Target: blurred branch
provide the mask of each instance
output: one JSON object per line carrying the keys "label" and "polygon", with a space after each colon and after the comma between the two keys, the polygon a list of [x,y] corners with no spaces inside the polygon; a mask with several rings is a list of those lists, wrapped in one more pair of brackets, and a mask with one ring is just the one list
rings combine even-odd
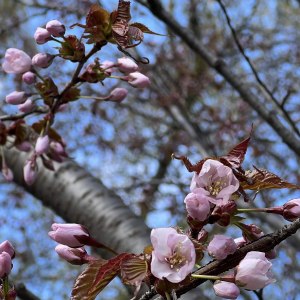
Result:
{"label": "blurred branch", "polygon": [[159,0],[148,0],[148,5],[153,14],[161,20],[191,48],[194,52],[205,60],[207,64],[213,68],[224,77],[231,86],[239,93],[243,100],[249,104],[274,130],[290,148],[293,151],[300,157],[300,142],[296,135],[283,125],[274,112],[267,109],[264,103],[265,95],[258,95],[251,91],[254,90],[247,84],[239,79],[239,77],[232,73],[231,68],[222,60],[216,57],[198,40],[187,30],[182,27],[164,8]]}
{"label": "blurred branch", "polygon": [[19,283],[21,284],[17,284],[15,287],[17,294],[18,298],[20,298],[22,300],[40,300],[40,298],[39,298],[32,293],[27,289],[23,283]]}
{"label": "blurred branch", "polygon": [[280,101],[284,104],[280,104],[278,100],[276,99],[274,95],[260,77],[252,62],[250,58],[246,53],[238,38],[237,33],[233,27],[231,23],[231,20],[226,9],[226,8],[222,2],[222,0],[216,0],[219,4],[226,18],[226,20],[231,32],[236,45],[238,47],[239,51],[244,58],[247,62],[250,67],[255,78],[258,83],[262,88],[269,96],[273,103],[277,106],[278,110],[285,118],[290,125],[298,136],[300,136],[300,132],[288,113],[284,108],[284,107],[285,98],[287,98],[289,94],[288,92],[287,95],[282,101]]}

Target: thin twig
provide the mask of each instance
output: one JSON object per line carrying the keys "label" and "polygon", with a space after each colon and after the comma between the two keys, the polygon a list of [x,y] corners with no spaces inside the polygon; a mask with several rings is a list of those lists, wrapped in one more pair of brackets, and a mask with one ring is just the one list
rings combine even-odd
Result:
{"label": "thin twig", "polygon": [[258,83],[263,89],[270,97],[272,101],[282,112],[284,116],[290,125],[297,134],[299,136],[300,136],[300,132],[299,130],[291,118],[288,113],[275,97],[271,90],[270,90],[260,77],[252,62],[250,58],[246,53],[243,47],[240,42],[236,31],[232,25],[231,20],[229,16],[225,6],[222,2],[222,0],[216,0],[219,4],[226,18],[226,20],[232,34],[234,40],[241,54],[247,62],[251,69],[253,74],[255,77]]}

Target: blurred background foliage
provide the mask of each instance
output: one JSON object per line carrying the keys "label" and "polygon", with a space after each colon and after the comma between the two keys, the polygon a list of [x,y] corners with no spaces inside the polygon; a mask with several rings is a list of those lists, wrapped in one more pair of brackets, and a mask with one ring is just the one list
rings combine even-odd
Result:
{"label": "blurred background foliage", "polygon": [[[152,86],[144,91],[131,89],[126,101],[120,104],[100,102],[83,99],[71,104],[67,110],[57,117],[55,127],[66,141],[68,152],[73,159],[119,194],[127,205],[151,227],[177,225],[186,226],[183,199],[188,192],[191,176],[179,162],[171,159],[171,152],[186,155],[194,162],[206,156],[222,155],[249,134],[253,123],[254,128],[251,142],[245,163],[246,169],[253,165],[270,170],[293,183],[300,183],[299,159],[267,124],[229,85],[223,78],[210,68],[161,22],[157,21],[145,7],[132,0],[132,17],[134,21],[141,22],[156,32],[167,33],[166,37],[146,36],[143,45],[129,51],[136,57],[149,57],[150,64],[141,66],[142,71],[151,78]],[[299,131],[300,117],[299,85],[300,41],[300,2],[291,0],[253,1],[223,0],[240,41],[262,79],[278,100],[288,95],[285,107]],[[67,299],[79,268],[70,266],[58,258],[54,250],[55,243],[46,236],[51,223],[61,219],[15,185],[2,180],[0,198],[0,239],[10,239],[15,245],[17,252],[13,273],[14,282],[21,282],[42,299]],[[80,34],[80,29],[69,29],[70,24],[82,23],[91,4],[98,1],[86,0],[51,0],[0,0],[0,57],[4,56],[5,50],[10,47],[20,48],[32,55],[44,51],[55,53],[54,43],[38,46],[34,43],[33,35],[37,26],[42,26],[51,19],[58,19],[67,26],[69,34]],[[192,0],[188,1],[168,0],[162,1],[169,12],[213,53],[224,59],[230,67],[244,82],[253,83],[253,93],[257,84],[252,72],[238,50],[217,1]],[[294,243],[284,243],[278,249],[279,258],[274,261],[277,283],[267,288],[265,292],[266,298],[299,299],[299,255]],[[254,203],[258,206],[280,205],[300,194],[292,191],[283,190],[274,192],[263,192],[258,194]],[[74,70],[74,64],[56,59],[52,67],[44,71],[49,73],[62,88]],[[99,84],[84,87],[84,95],[105,95],[115,86],[127,86],[114,79],[106,79],[104,87]],[[8,76],[0,72],[0,95],[2,99],[21,84],[18,76]],[[115,280],[98,299],[129,299],[119,282]],[[101,60],[114,60],[123,56],[114,45],[108,45],[98,54]],[[207,283],[195,293],[197,299],[214,298]],[[274,229],[274,223],[266,218],[261,219],[254,217],[266,233]],[[118,0],[104,1],[100,4],[110,11],[116,8]],[[255,293],[245,293],[244,299],[256,299]],[[12,112],[2,101],[1,108],[4,112]],[[237,231],[230,231],[236,238],[241,234]],[[278,228],[282,222],[278,216]]]}

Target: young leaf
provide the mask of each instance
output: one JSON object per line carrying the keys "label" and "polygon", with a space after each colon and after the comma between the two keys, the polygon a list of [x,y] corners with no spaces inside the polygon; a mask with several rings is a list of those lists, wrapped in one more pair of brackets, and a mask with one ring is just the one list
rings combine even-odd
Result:
{"label": "young leaf", "polygon": [[101,266],[105,264],[105,260],[99,259],[101,260],[94,261],[89,263],[86,269],[80,274],[76,280],[72,291],[71,300],[93,300],[98,295],[89,294],[89,290],[90,290]]}
{"label": "young leaf", "polygon": [[248,179],[247,181],[243,181],[240,183],[243,189],[255,190],[272,189],[270,188],[277,189],[287,188],[294,189],[300,189],[300,185],[295,185],[283,180],[278,176],[264,169],[259,169],[254,166],[255,169],[251,171],[246,172],[246,178]]}
{"label": "young leaf", "polygon": [[220,162],[224,163],[223,164],[231,166],[232,168],[236,168],[236,169],[240,168],[240,167],[244,160],[247,150],[251,136],[251,135],[246,139],[244,140],[233,148],[227,155],[223,156],[220,157]]}
{"label": "young leaf", "polygon": [[166,36],[165,35],[154,32],[148,28],[148,27],[141,23],[135,22],[136,23],[131,23],[130,25],[131,27],[135,27],[137,28],[144,33],[156,35],[162,36]]}

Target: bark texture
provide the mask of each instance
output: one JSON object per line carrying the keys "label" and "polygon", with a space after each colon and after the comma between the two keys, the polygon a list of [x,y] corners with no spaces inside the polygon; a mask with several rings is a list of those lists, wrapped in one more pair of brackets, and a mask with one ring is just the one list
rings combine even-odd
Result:
{"label": "bark texture", "polygon": [[61,164],[55,164],[56,171],[52,172],[40,166],[39,175],[35,183],[31,186],[26,185],[23,178],[23,166],[27,156],[28,155],[11,149],[4,154],[8,165],[13,170],[15,182],[41,201],[46,206],[50,208],[67,222],[83,224],[88,228],[95,239],[104,243],[119,252],[130,252],[139,253],[150,243],[149,239],[150,233],[149,229],[141,219],[137,216],[125,205],[120,197],[112,191],[105,187],[102,182],[91,175],[81,167],[69,160]]}

